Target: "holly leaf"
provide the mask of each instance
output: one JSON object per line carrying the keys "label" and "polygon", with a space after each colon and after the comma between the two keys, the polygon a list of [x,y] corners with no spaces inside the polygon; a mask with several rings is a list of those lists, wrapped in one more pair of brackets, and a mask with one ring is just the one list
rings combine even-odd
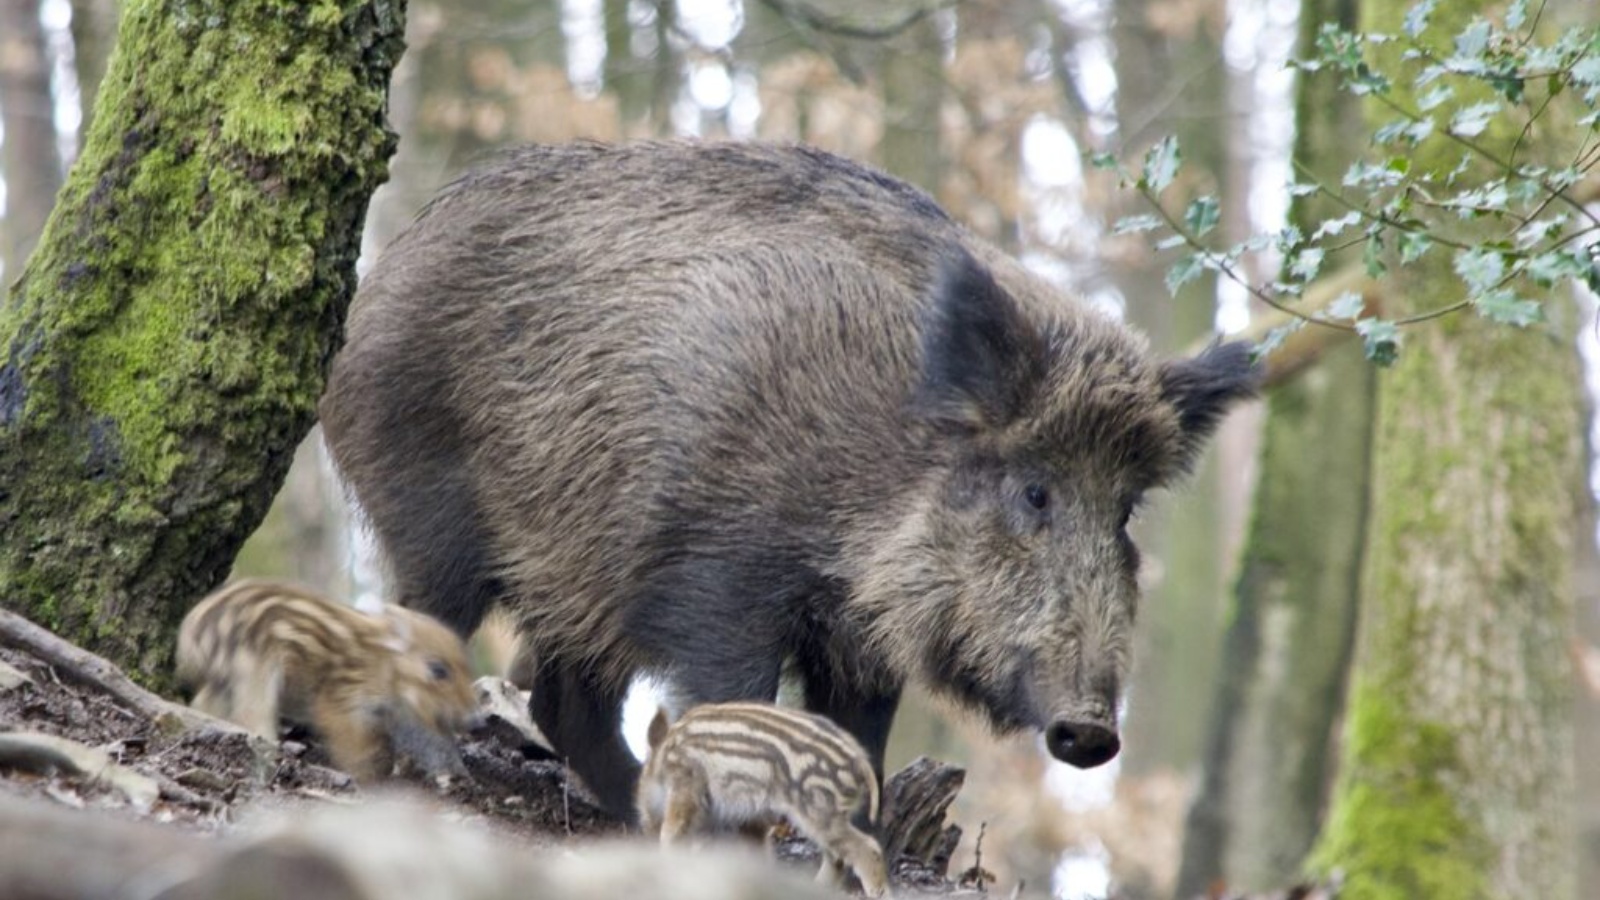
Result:
{"label": "holly leaf", "polygon": [[1128,215],[1118,220],[1113,227],[1111,235],[1120,235],[1150,231],[1162,226],[1163,222],[1160,218],[1152,214]]}
{"label": "holly leaf", "polygon": [[1179,259],[1169,267],[1165,278],[1165,282],[1170,294],[1175,296],[1180,288],[1186,283],[1198,277],[1203,268],[1199,254],[1190,254]]}
{"label": "holly leaf", "polygon": [[1159,193],[1171,184],[1175,177],[1181,162],[1181,152],[1176,137],[1168,135],[1147,151],[1144,162],[1141,185],[1154,193]]}
{"label": "holly leaf", "polygon": [[1335,320],[1353,320],[1359,317],[1365,306],[1365,300],[1361,294],[1351,291],[1347,291],[1334,300],[1326,310],[1326,317]]}
{"label": "holly leaf", "polygon": [[1495,288],[1505,275],[1506,264],[1503,255],[1498,252],[1483,248],[1473,248],[1457,252],[1454,258],[1453,266],[1456,273],[1466,284],[1472,294],[1484,294]]}
{"label": "holly leaf", "polygon": [[1398,327],[1393,321],[1373,318],[1359,321],[1354,326],[1363,339],[1365,356],[1377,365],[1387,367],[1397,360],[1401,345],[1401,335]]}
{"label": "holly leaf", "polygon": [[1189,203],[1184,215],[1184,222],[1195,237],[1200,237],[1211,231],[1220,221],[1220,204],[1215,196],[1203,196]]}
{"label": "holly leaf", "polygon": [[1488,293],[1476,298],[1472,301],[1479,314],[1494,322],[1521,327],[1525,327],[1543,321],[1542,307],[1539,302],[1518,297],[1513,291],[1503,288]]}

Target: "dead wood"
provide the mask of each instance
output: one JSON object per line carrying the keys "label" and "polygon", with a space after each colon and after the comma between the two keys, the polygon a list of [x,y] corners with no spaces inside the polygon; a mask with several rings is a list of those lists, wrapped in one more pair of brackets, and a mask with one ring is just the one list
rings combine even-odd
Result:
{"label": "dead wood", "polygon": [[110,661],[74,645],[15,613],[0,608],[0,642],[19,649],[48,664],[63,677],[105,693],[135,713],[156,724],[163,731],[180,731],[207,727],[236,731],[236,726],[167,700],[137,685]]}
{"label": "dead wood", "polygon": [[965,770],[927,757],[919,757],[886,781],[883,792],[881,837],[886,859],[892,865],[903,856],[913,857],[934,870],[941,878],[946,874],[950,857],[962,833],[958,825],[945,825],[947,810],[964,784]]}

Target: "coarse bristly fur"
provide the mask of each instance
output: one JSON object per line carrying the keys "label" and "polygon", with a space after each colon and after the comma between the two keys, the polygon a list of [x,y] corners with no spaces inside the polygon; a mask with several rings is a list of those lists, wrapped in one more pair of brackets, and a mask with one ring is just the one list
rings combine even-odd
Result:
{"label": "coarse bristly fur", "polygon": [[1138,558],[1125,526],[1144,496],[1188,470],[1223,413],[1258,383],[1243,344],[1219,344],[1193,359],[1158,362],[1130,329],[1078,303],[952,221],[922,192],[871,169],[810,148],[741,143],[650,142],[525,147],[461,178],[432,201],[362,282],[320,411],[330,450],[385,554],[400,595],[466,633],[498,602],[519,616],[536,721],[608,807],[626,816],[639,767],[619,736],[620,706],[634,674],[665,677],[684,704],[772,698],[785,666],[802,680],[805,705],[845,727],[879,766],[903,683],[912,678],[982,713],[998,730],[1043,729],[1052,754],[1078,767],[1102,764],[1119,750],[1115,705],[1129,668]]}
{"label": "coarse bristly fur", "polygon": [[860,743],[826,718],[769,704],[730,703],[696,706],[669,728],[651,727],[651,751],[637,787],[637,810],[645,835],[658,833],[664,846],[687,836],[751,826],[770,827],[782,818],[820,847],[823,859],[817,880],[836,883],[842,864],[852,868],[868,896],[880,896],[887,887],[887,871],[881,847],[867,831],[878,828],[879,783]]}
{"label": "coarse bristly fur", "polygon": [[196,690],[192,705],[275,741],[280,717],[312,727],[323,738],[335,765],[363,780],[388,776],[397,757],[409,759],[432,774],[462,770],[452,734],[467,725],[477,707],[462,642],[455,633],[426,615],[391,605],[375,616],[328,599],[302,586],[247,578],[229,584],[203,599],[187,614],[180,628],[177,657],[179,679]]}

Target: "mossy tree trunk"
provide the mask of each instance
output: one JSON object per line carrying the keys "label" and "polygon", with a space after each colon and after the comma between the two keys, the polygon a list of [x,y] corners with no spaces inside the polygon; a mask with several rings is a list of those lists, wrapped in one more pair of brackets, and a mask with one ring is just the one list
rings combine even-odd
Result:
{"label": "mossy tree trunk", "polygon": [[[1555,325],[1519,330],[1462,314],[1410,332],[1399,363],[1380,378],[1376,413],[1373,482],[1358,630],[1343,733],[1341,774],[1314,861],[1318,870],[1345,872],[1347,898],[1565,898],[1575,896],[1570,638],[1574,601],[1571,584],[1583,486],[1581,380],[1571,338],[1572,311],[1554,296],[1548,309]],[[1401,280],[1384,296],[1402,298],[1394,315],[1458,299],[1463,294],[1444,253]],[[1487,3],[1441,4],[1434,25],[1447,36],[1494,7]],[[1397,32],[1405,6],[1364,0],[1363,30]],[[1522,146],[1527,161],[1571,149],[1548,146],[1580,135],[1553,130]],[[1418,154],[1412,164],[1449,170],[1456,156]],[[1490,131],[1481,139],[1502,148],[1517,136]]]}
{"label": "mossy tree trunk", "polygon": [[354,286],[362,216],[395,143],[383,119],[388,78],[402,48],[404,0],[198,0],[181,4],[141,0],[127,4],[91,131],[35,252],[0,318],[0,602],[122,665],[148,684],[167,686],[175,624],[190,603],[224,576],[240,544],[260,520],[311,422]]}
{"label": "mossy tree trunk", "polygon": [[[1333,767],[1332,736],[1342,705],[1344,679],[1354,632],[1369,475],[1374,372],[1354,343],[1329,355],[1314,369],[1268,395],[1256,496],[1224,641],[1223,658],[1207,723],[1209,734],[1200,789],[1187,818],[1177,894],[1192,897],[1220,881],[1234,890],[1269,890],[1294,880],[1317,834]],[[1338,90],[1333,73],[1303,74],[1298,84],[1295,158],[1323,181],[1334,184],[1362,147],[1361,107],[1355,98]],[[1356,27],[1356,0],[1306,0],[1301,13],[1299,45],[1307,49],[1324,23]],[[1332,211],[1304,201],[1294,210],[1298,225],[1307,230]]]}

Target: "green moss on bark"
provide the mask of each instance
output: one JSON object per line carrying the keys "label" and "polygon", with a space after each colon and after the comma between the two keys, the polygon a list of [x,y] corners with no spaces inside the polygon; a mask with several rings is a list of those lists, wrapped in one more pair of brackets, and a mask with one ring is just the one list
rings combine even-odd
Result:
{"label": "green moss on bark", "polygon": [[1386,688],[1370,684],[1353,690],[1348,709],[1347,768],[1354,773],[1342,785],[1341,802],[1325,827],[1320,849],[1310,864],[1325,873],[1341,870],[1348,879],[1340,896],[1358,900],[1408,900],[1429,897],[1475,900],[1492,896],[1483,861],[1493,858],[1494,846],[1449,785],[1471,774],[1463,769],[1452,730],[1438,725],[1421,722]]}
{"label": "green moss on bark", "polygon": [[402,49],[403,2],[376,0],[307,3],[265,0],[148,0],[127,5],[90,134],[42,239],[0,315],[0,587],[6,603],[159,684],[167,672],[172,628],[190,601],[221,578],[236,548],[262,516],[298,441],[309,427],[354,285],[361,223],[370,194],[385,177],[394,140],[384,121],[388,77]]}

